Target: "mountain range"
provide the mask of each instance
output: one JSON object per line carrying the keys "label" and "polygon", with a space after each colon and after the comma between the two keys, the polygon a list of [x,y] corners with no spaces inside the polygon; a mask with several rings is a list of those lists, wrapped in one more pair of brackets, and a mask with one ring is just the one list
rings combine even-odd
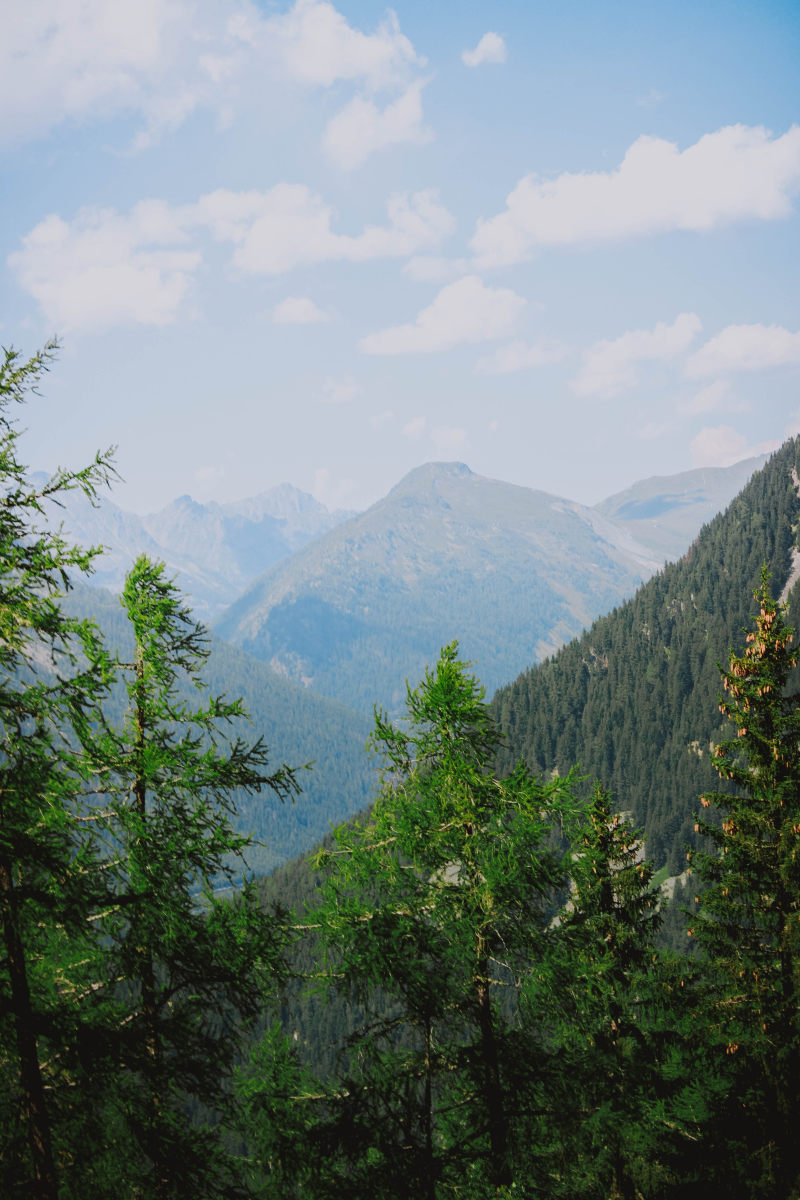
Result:
{"label": "mountain range", "polygon": [[475,475],[462,463],[431,463],[413,470],[380,501],[273,566],[217,621],[216,632],[290,677],[366,713],[377,703],[395,712],[402,705],[406,679],[417,680],[443,644],[458,638],[463,656],[473,662],[489,693],[516,676],[521,665],[540,661],[629,596],[664,563],[665,551],[685,550],[702,525],[738,489],[758,462],[733,469],[645,482],[593,509],[547,493]]}

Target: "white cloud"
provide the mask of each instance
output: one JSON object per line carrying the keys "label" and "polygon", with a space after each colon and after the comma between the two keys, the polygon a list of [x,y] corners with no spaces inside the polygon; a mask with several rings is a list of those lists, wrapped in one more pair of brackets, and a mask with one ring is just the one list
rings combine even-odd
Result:
{"label": "white cloud", "polygon": [[477,374],[505,374],[527,369],[531,369],[552,364],[563,360],[571,352],[569,347],[558,341],[551,340],[529,345],[522,341],[516,341],[500,346],[491,354],[480,358],[474,367]]}
{"label": "white cloud", "polygon": [[319,308],[313,300],[307,297],[288,297],[275,305],[272,311],[272,320],[278,324],[309,324],[330,321],[329,315]]}
{"label": "white cloud", "polygon": [[617,339],[599,341],[585,353],[583,365],[578,375],[573,381],[573,390],[580,396],[612,396],[634,385],[637,379],[635,367],[638,362],[650,360],[666,361],[685,351],[702,326],[699,318],[693,313],[681,313],[670,326],[660,321],[652,330],[628,331]]}
{"label": "white cloud", "polygon": [[425,416],[418,416],[407,423],[402,429],[402,434],[407,437],[415,440],[419,439],[427,424]]}
{"label": "white cloud", "polygon": [[780,443],[775,441],[762,442],[756,445],[749,445],[746,438],[727,424],[712,428],[708,427],[702,429],[690,443],[690,451],[694,467],[725,467],[748,458],[778,449]]}
{"label": "white cloud", "polygon": [[0,110],[8,116],[0,141],[7,144],[42,135],[65,121],[105,121],[122,113],[138,115],[144,126],[134,137],[134,148],[145,149],[165,131],[177,128],[198,108],[211,109],[222,123],[229,123],[238,107],[255,104],[278,113],[277,97],[288,82],[315,89],[350,84],[372,93],[384,89],[404,90],[425,65],[391,12],[372,34],[353,28],[336,8],[323,0],[299,0],[285,13],[267,17],[249,0],[37,0],[5,6],[0,44]]}
{"label": "white cloud", "polygon": [[483,35],[474,50],[465,50],[460,57],[467,67],[474,67],[484,63],[502,63],[506,61],[507,53],[506,46],[503,38],[497,33],[490,31]]}
{"label": "white cloud", "polygon": [[433,140],[433,132],[423,124],[421,92],[425,82],[416,80],[399,97],[380,109],[371,98],[356,96],[327,124],[323,138],[323,149],[330,160],[341,169],[348,170],[358,167],[374,152],[396,144],[424,144]]}
{"label": "white cloud", "polygon": [[652,88],[646,93],[636,98],[636,106],[646,108],[654,107],[662,103],[666,99],[665,94],[654,88]]}
{"label": "white cloud", "polygon": [[[221,190],[202,197],[195,204],[172,206],[160,201],[141,202],[126,216],[109,209],[85,209],[69,223],[53,213],[35,226],[8,260],[22,287],[36,299],[48,320],[60,330],[97,329],[133,323],[162,325],[174,319],[189,291],[194,273],[201,262],[201,251],[187,244],[204,234],[233,245],[233,263],[244,273],[277,275],[303,265],[340,261],[361,262],[384,257],[404,257],[437,243],[453,229],[453,220],[431,191],[395,196],[387,202],[388,224],[367,227],[358,235],[339,235],[332,230],[333,210],[305,186],[282,183],[265,192],[234,192]],[[312,301],[294,296],[273,312],[276,321],[322,319]]]}
{"label": "white cloud", "polygon": [[432,191],[393,196],[387,204],[389,223],[385,226],[369,226],[359,235],[336,234],[331,228],[334,212],[321,197],[303,185],[281,183],[265,192],[238,193],[221,190],[202,198],[194,214],[188,213],[188,219],[211,227],[218,239],[235,242],[234,263],[246,273],[280,274],[297,266],[328,261],[362,261],[383,257],[405,257],[427,247],[437,245],[454,227],[453,219]]}
{"label": "white cloud", "polygon": [[795,365],[800,363],[800,332],[792,333],[781,326],[755,324],[728,326],[702,346],[687,362],[686,372],[689,377],[700,377],[731,372],[756,370],[785,365]]}
{"label": "white cloud", "polygon": [[727,381],[717,380],[698,391],[688,402],[681,406],[681,411],[688,413],[699,414],[718,410],[724,406],[729,397],[729,385]]}
{"label": "white cloud", "polygon": [[49,322],[61,332],[90,329],[96,331],[127,324],[166,325],[174,320],[189,290],[201,257],[196,251],[174,248],[186,239],[166,206],[146,202],[136,206],[127,218],[108,210],[82,210],[70,225],[55,214],[47,217],[24,238],[21,250],[9,256],[9,265],[16,270],[21,286],[36,299]]}
{"label": "white cloud", "polygon": [[417,56],[412,44],[401,32],[395,14],[390,11],[384,21],[373,34],[365,34],[351,27],[333,5],[322,0],[298,0],[288,13],[260,21],[252,8],[248,8],[243,35],[255,41],[266,41],[273,52],[277,51],[290,78],[306,84],[327,87],[344,80],[363,83],[375,90],[402,83],[411,68],[425,66],[425,60]]}
{"label": "white cloud", "polygon": [[387,409],[372,415],[369,419],[370,426],[374,430],[380,429],[391,423],[394,419],[394,413],[392,409]]}
{"label": "white cloud", "polygon": [[343,404],[351,401],[363,393],[363,388],[352,375],[348,374],[341,378],[327,377],[323,382],[320,399],[324,404]]}
{"label": "white cloud", "polygon": [[800,189],[800,126],[774,139],[765,128],[735,125],[707,135],[681,153],[673,142],[645,135],[633,142],[617,171],[564,173],[549,181],[532,175],[524,177],[508,197],[506,211],[490,219],[479,221],[470,246],[480,267],[513,264],[526,258],[539,246],[625,238],[674,230],[708,231],[719,225],[746,218],[770,220],[786,216],[791,212],[791,197]]}
{"label": "white cloud", "polygon": [[123,111],[138,111],[150,125],[178,123],[199,102],[208,77],[184,61],[187,34],[192,28],[192,9],[180,0],[74,0],[32,0],[28,3],[7,5],[3,14],[3,36],[0,42],[0,110],[7,116],[1,141],[9,143],[41,134],[66,119],[109,117]]}
{"label": "white cloud", "polygon": [[464,275],[468,270],[468,265],[465,259],[451,259],[439,256],[425,255],[411,257],[402,268],[402,273],[416,282],[442,282],[453,277]]}
{"label": "white cloud", "polygon": [[524,299],[509,289],[496,289],[485,286],[477,276],[471,275],[443,287],[430,306],[420,311],[414,323],[394,327],[368,335],[360,341],[359,348],[366,354],[393,355],[412,353],[426,353],[447,350],[463,343],[476,343],[506,336],[510,333],[525,303]]}
{"label": "white cloud", "polygon": [[438,453],[453,453],[463,446],[466,440],[467,434],[464,428],[442,426],[431,429],[431,439]]}

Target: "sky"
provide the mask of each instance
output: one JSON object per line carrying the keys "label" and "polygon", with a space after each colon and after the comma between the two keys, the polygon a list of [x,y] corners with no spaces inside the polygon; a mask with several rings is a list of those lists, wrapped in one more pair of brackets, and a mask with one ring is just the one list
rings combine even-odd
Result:
{"label": "sky", "polygon": [[646,477],[727,464],[776,447],[800,428],[800,5],[770,0],[618,0],[398,2],[394,10],[360,0],[27,0],[4,11],[0,61],[0,342],[30,355],[55,334],[62,342],[58,360],[24,413],[23,459],[37,469],[83,466],[99,447],[118,445],[115,503],[145,514],[181,495],[230,502],[289,481],[332,507],[364,509],[421,462],[458,459],[478,473],[592,504]]}

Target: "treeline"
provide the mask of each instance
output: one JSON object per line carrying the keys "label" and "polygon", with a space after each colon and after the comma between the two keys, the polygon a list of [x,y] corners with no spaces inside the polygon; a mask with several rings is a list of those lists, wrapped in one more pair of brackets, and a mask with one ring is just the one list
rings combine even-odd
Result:
{"label": "treeline", "polygon": [[[585,784],[565,765],[543,777],[521,763],[496,771],[502,740],[477,680],[451,644],[408,694],[401,723],[378,711],[371,739],[383,783],[368,816],[337,829],[315,858],[311,899],[303,902],[296,873],[282,877],[299,891],[294,909],[266,902],[268,889],[237,881],[233,864],[249,843],[232,825],[239,791],[291,798],[300,780],[292,766],[270,767],[264,743],[241,738],[242,703],[208,694],[204,637],[159,565],[140,558],[127,578],[122,600],[129,650],[112,656],[92,623],[67,615],[61,599],[71,574],[91,569],[93,553],[68,547],[44,516],[48,505],[73,487],[92,497],[112,469],[108,457],[34,487],[19,461],[12,410],[48,366],[48,349],[27,363],[9,351],[0,370],[0,734],[0,1186],[10,1200],[301,1198],[352,1200],[543,1197],[583,1200],[721,1194],[755,1200],[800,1196],[797,1085],[800,1068],[800,707],[787,688],[795,661],[786,620],[765,571],[742,654],[732,653],[722,676],[724,727],[708,751],[728,791],[702,794],[690,868],[698,896],[685,936],[700,949],[692,958],[659,950],[660,897],[625,795]],[[293,987],[306,992],[306,1025],[289,1002]]]}

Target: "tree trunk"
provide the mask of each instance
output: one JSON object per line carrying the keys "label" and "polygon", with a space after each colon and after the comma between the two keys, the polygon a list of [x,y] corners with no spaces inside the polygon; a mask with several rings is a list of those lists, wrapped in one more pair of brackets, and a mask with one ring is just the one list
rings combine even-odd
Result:
{"label": "tree trunk", "polygon": [[475,980],[479,1026],[484,1097],[487,1113],[490,1142],[491,1170],[493,1183],[496,1187],[509,1186],[512,1180],[508,1161],[507,1132],[503,1096],[500,1079],[499,1064],[491,1006],[488,978],[488,963],[484,957],[479,957]]}
{"label": "tree trunk", "polygon": [[23,1116],[27,1124],[34,1178],[33,1196],[38,1200],[57,1200],[58,1186],[52,1150],[50,1124],[47,1112],[38,1056],[38,1050],[24,949],[18,928],[12,869],[8,859],[4,857],[0,859],[0,899],[3,915],[3,934],[8,964],[23,1103]]}

